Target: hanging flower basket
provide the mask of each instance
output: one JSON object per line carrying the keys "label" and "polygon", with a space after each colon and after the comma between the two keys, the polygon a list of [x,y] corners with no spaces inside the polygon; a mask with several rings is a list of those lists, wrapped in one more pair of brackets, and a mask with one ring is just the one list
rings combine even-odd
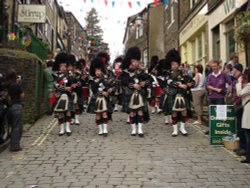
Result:
{"label": "hanging flower basket", "polygon": [[245,12],[239,16],[237,20],[237,24],[235,30],[235,38],[238,43],[243,44],[249,43],[250,39],[250,10],[249,10]]}

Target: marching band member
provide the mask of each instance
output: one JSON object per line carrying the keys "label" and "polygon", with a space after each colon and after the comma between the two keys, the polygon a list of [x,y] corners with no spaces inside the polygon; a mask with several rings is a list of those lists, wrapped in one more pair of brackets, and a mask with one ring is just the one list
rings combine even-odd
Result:
{"label": "marching band member", "polygon": [[72,119],[71,120],[71,124],[80,125],[79,117],[80,113],[80,110],[79,101],[81,97],[81,82],[80,78],[81,72],[75,68],[76,64],[76,60],[74,55],[73,54],[69,54],[69,60],[68,69],[69,79],[72,84],[72,93],[70,97],[69,98],[69,104]]}
{"label": "marching band member", "polygon": [[90,68],[90,79],[89,81],[90,87],[92,91],[92,96],[89,103],[87,111],[89,113],[95,113],[96,115],[96,123],[99,129],[99,133],[97,134],[107,136],[108,132],[108,123],[109,119],[108,114],[108,96],[110,91],[107,85],[107,81],[104,76],[105,70],[104,64],[100,58],[96,58],[92,60]]}
{"label": "marching band member", "polygon": [[158,57],[159,56],[153,56],[151,59],[151,64],[148,70],[152,84],[148,91],[148,96],[150,103],[150,104],[152,108],[152,114],[156,113],[160,113],[161,111],[160,106],[159,108],[160,102],[160,97],[162,93],[162,90],[159,83],[157,75]]}
{"label": "marching band member", "polygon": [[[141,53],[139,47],[132,47],[128,49],[123,61],[122,66],[123,71],[121,75],[121,83],[125,95],[124,100],[124,106],[125,112],[128,112],[130,116],[130,121],[132,132],[131,130],[131,135],[134,136],[138,133],[139,136],[142,137],[144,136],[143,128],[143,124],[146,120],[145,117],[150,118],[146,116],[147,114],[146,89],[146,88],[150,83],[147,76],[144,72],[140,67],[140,63]],[[138,131],[137,129],[138,126]]]}
{"label": "marching band member", "polygon": [[121,66],[123,59],[123,58],[124,57],[121,56],[117,57],[114,61],[113,66],[116,82],[117,88],[116,86],[115,97],[115,101],[116,99],[115,104],[114,111],[118,111],[118,105],[121,104],[122,89],[121,84],[120,76],[122,72]]}
{"label": "marching band member", "polygon": [[66,130],[66,133],[69,137],[71,134],[71,124],[70,126],[71,120],[71,108],[69,102],[69,98],[71,97],[72,91],[72,83],[70,79],[69,80],[69,75],[67,70],[67,66],[69,62],[69,58],[67,53],[61,52],[56,56],[54,65],[53,70],[56,71],[54,75],[54,85],[57,98],[57,103],[54,110],[57,115],[58,121],[60,127],[59,136],[64,135]]}
{"label": "marching band member", "polygon": [[189,75],[185,75],[179,70],[180,60],[181,60],[178,52],[174,49],[173,49],[168,52],[166,57],[166,61],[171,63],[171,68],[170,72],[169,72],[166,80],[167,84],[167,95],[165,107],[165,113],[168,114],[172,114],[172,123],[173,129],[172,136],[174,137],[178,135],[178,122],[180,122],[180,131],[183,135],[187,135],[186,126],[186,121],[187,123],[189,117],[188,116],[187,111],[189,107],[188,108],[188,103],[186,94],[188,89],[190,85],[190,81],[193,79],[188,76]]}

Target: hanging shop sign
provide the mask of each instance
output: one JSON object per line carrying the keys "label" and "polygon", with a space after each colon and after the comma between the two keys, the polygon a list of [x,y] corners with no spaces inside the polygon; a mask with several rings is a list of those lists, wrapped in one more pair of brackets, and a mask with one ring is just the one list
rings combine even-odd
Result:
{"label": "hanging shop sign", "polygon": [[18,5],[18,16],[17,20],[18,22],[27,23],[45,23],[46,19],[46,6],[44,5]]}

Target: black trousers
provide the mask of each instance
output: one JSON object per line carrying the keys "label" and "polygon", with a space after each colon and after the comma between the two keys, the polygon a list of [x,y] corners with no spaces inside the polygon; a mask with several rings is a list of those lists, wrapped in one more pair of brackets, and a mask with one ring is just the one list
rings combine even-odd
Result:
{"label": "black trousers", "polygon": [[246,160],[250,162],[250,129],[244,129],[246,140]]}
{"label": "black trousers", "polygon": [[10,145],[10,150],[15,150],[20,149],[20,142],[22,134],[23,124],[23,106],[20,104],[14,104],[9,108],[8,113],[8,121],[10,124],[12,128],[11,134]]}

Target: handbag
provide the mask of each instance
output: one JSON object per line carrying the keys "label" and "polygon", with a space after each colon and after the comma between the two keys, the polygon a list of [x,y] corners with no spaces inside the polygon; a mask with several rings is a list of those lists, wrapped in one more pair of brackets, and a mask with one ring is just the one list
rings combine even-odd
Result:
{"label": "handbag", "polygon": [[239,115],[239,113],[243,113],[244,109],[244,107],[250,102],[250,98],[244,105],[241,104],[237,106],[235,106],[235,110],[237,114],[238,113]]}

